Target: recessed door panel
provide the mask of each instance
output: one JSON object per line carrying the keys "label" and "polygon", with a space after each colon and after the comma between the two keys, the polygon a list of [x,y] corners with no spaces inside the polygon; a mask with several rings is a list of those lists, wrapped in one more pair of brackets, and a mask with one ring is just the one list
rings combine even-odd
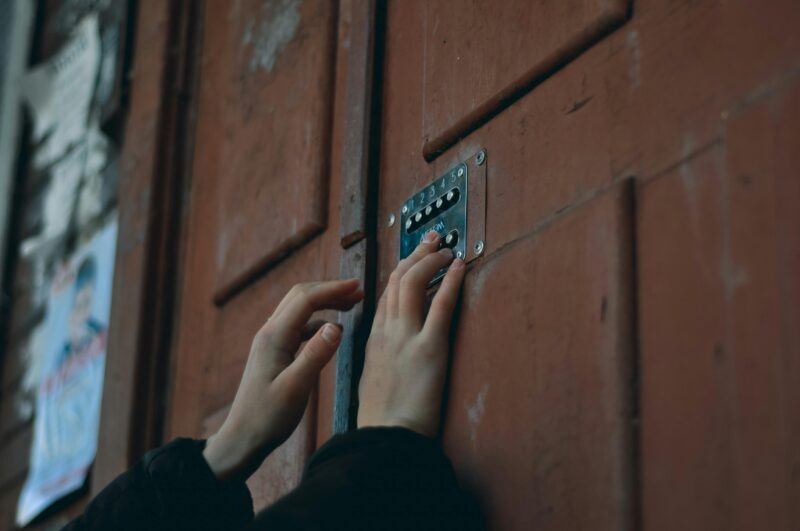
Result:
{"label": "recessed door panel", "polygon": [[465,285],[458,331],[455,340],[444,436],[445,446],[464,482],[479,495],[492,529],[517,530],[593,529],[616,530],[630,529],[632,502],[632,360],[632,227],[630,191],[624,185],[594,200],[537,233],[528,236],[474,266]]}
{"label": "recessed door panel", "polygon": [[800,284],[797,273],[800,268],[800,156],[797,149],[800,127],[800,83],[796,81],[749,107],[733,111],[726,122],[724,139],[702,154],[641,185],[638,222],[640,278],[640,317],[642,373],[642,490],[645,528],[654,530],[730,528],[747,529],[794,529],[800,520],[799,487],[792,471],[800,467],[800,387]]}
{"label": "recessed door panel", "polygon": [[579,2],[518,0],[501,2],[489,0],[454,2],[450,0],[434,0],[424,5],[424,94],[424,152],[427,159],[433,158],[504,104],[568,61],[603,35],[624,21],[629,7],[629,0],[587,0]]}
{"label": "recessed door panel", "polygon": [[[333,60],[338,3],[321,0],[241,1],[234,2],[206,1],[199,39],[203,57],[198,66],[195,136],[185,232],[187,245],[181,272],[173,378],[167,436],[208,436],[220,426],[238,387],[253,337],[293,284],[335,277],[339,269],[338,210],[328,202],[339,198],[338,180],[330,181],[330,142]],[[315,442],[317,414],[316,401],[312,396],[305,416],[290,439],[270,456],[249,481],[256,509],[263,508],[296,485]],[[332,223],[328,212],[333,212],[333,230],[325,230]]]}
{"label": "recessed door panel", "polygon": [[213,239],[215,275],[214,299],[219,304],[223,303],[269,266],[322,230],[326,222],[327,181],[334,35],[334,2],[319,0],[286,0],[278,2],[247,1],[239,2],[207,2],[206,7],[202,68],[200,73],[197,136],[199,170],[215,174],[217,188],[209,214],[216,220],[215,231],[206,237]]}

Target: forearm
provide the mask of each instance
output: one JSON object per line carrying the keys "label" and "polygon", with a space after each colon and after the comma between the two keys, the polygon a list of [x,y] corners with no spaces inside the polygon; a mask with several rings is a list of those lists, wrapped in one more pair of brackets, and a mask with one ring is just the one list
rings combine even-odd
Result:
{"label": "forearm", "polygon": [[193,529],[198,530],[239,529],[252,520],[252,501],[244,482],[223,483],[216,479],[202,456],[203,442],[186,439],[178,439],[163,447],[150,452],[132,468],[118,477],[90,502],[84,513],[65,527],[66,531],[123,530],[156,530]]}
{"label": "forearm", "polygon": [[369,529],[405,529],[426,530],[468,529],[469,511],[450,464],[436,441],[402,428],[368,428],[335,437],[312,456],[300,486],[257,516],[250,529],[266,530]]}

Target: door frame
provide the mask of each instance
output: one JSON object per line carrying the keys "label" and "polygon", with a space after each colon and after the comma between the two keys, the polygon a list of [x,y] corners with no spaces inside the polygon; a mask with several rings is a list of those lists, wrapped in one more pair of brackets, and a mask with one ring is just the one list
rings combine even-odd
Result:
{"label": "door frame", "polygon": [[144,452],[163,443],[164,419],[168,397],[173,324],[176,320],[177,277],[183,253],[181,231],[192,150],[193,106],[197,63],[193,59],[199,51],[199,29],[203,0],[180,1],[137,0],[131,10],[132,36],[127,121],[125,125],[118,191],[118,234],[105,374],[97,452],[91,480],[92,496],[140,458]]}

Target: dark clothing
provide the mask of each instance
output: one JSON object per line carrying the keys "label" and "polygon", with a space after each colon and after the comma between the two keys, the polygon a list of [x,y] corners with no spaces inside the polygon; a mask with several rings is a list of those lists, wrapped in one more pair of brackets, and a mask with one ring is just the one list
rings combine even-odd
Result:
{"label": "dark clothing", "polygon": [[223,483],[216,479],[201,454],[205,442],[181,439],[148,453],[137,465],[117,478],[92,501],[81,516],[66,526],[67,531],[165,530],[190,529],[198,531],[247,529],[251,530],[423,530],[472,529],[467,523],[468,507],[456,481],[451,465],[436,441],[402,428],[368,428],[333,437],[311,457],[299,486],[254,518],[250,494],[244,482]]}

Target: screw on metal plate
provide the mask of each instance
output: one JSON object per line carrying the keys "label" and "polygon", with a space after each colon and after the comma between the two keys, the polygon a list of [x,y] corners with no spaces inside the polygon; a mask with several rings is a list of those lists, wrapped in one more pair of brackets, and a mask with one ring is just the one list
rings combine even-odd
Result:
{"label": "screw on metal plate", "polygon": [[407,205],[403,205],[401,210],[402,214],[406,214],[408,211],[408,207]]}
{"label": "screw on metal plate", "polygon": [[387,221],[388,226],[390,227],[394,226],[396,219],[396,217],[394,213],[389,213]]}
{"label": "screw on metal plate", "polygon": [[456,258],[461,259],[463,258],[463,254],[462,251],[458,251],[456,254]]}
{"label": "screw on metal plate", "polygon": [[479,256],[483,253],[485,244],[483,240],[479,240],[475,243],[474,247],[474,251],[476,256]]}
{"label": "screw on metal plate", "polygon": [[464,175],[464,171],[463,167],[459,167],[457,171],[458,178]]}
{"label": "screw on metal plate", "polygon": [[478,166],[482,165],[485,161],[486,157],[486,152],[485,150],[481,150],[475,157],[475,161]]}

